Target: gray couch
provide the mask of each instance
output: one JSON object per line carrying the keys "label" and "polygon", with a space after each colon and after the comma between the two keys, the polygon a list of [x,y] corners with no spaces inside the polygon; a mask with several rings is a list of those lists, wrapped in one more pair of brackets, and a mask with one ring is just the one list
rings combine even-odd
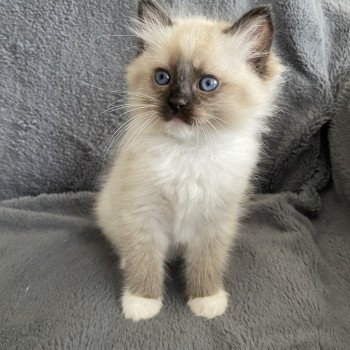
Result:
{"label": "gray couch", "polygon": [[[130,18],[135,16],[136,4],[128,1],[40,0],[13,0],[0,3],[0,156],[0,349],[267,349],[350,349],[350,3],[346,0],[275,0],[272,4],[276,25],[276,46],[289,69],[288,79],[281,95],[279,112],[274,120],[273,131],[265,140],[265,152],[256,177],[257,194],[251,202],[248,215],[244,220],[240,237],[233,249],[226,280],[227,289],[230,293],[229,309],[222,317],[207,321],[194,317],[186,307],[181,285],[181,268],[176,265],[170,267],[171,277],[166,283],[165,306],[156,318],[136,324],[123,319],[119,302],[121,279],[117,257],[95,227],[91,214],[97,177],[103,167],[104,142],[125,119],[122,113],[102,113],[110,103],[121,98],[125,85],[123,76],[125,64],[135,51],[135,40],[128,29]],[[197,12],[212,13],[233,21],[250,8],[267,2],[256,0],[237,0],[209,1],[191,0],[190,4]],[[175,9],[180,1],[173,0]]]}

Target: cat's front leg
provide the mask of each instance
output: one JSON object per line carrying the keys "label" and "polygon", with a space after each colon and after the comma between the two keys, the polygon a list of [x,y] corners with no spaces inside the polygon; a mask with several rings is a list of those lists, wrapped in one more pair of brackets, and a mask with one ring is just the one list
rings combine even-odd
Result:
{"label": "cat's front leg", "polygon": [[118,243],[119,252],[121,257],[121,264],[124,274],[124,290],[122,298],[122,308],[125,317],[136,321],[151,318],[158,314],[162,306],[162,294],[164,274],[164,264],[167,245],[167,239],[159,229],[157,224],[152,224],[152,220],[148,216],[142,226],[131,223],[127,225],[123,225],[123,232]]}
{"label": "cat's front leg", "polygon": [[[197,234],[195,238],[188,243],[185,255],[186,290],[189,301],[188,306],[195,315],[210,319],[224,313],[227,307],[227,294],[224,288],[223,281],[223,276],[233,234],[233,225],[229,224],[218,233],[210,232],[210,225]],[[220,230],[219,224],[214,230]]]}

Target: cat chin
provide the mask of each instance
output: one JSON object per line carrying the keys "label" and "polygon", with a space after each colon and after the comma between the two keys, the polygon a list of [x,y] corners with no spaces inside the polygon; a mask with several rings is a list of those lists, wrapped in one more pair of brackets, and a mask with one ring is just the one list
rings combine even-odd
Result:
{"label": "cat chin", "polygon": [[195,132],[194,131],[194,126],[190,125],[187,124],[178,119],[174,119],[172,120],[164,123],[164,130],[165,134],[174,138],[185,141],[194,136]]}

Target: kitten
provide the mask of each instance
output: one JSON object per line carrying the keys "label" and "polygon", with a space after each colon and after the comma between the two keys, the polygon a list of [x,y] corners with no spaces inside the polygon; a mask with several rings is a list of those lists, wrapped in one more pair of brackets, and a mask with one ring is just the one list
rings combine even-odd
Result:
{"label": "kitten", "polygon": [[125,278],[122,306],[125,317],[134,320],[146,319],[155,316],[161,310],[164,273],[164,265],[173,247],[182,247],[185,264],[186,291],[189,307],[195,315],[212,318],[225,312],[228,296],[224,288],[223,276],[230,247],[237,234],[237,228],[253,171],[257,163],[261,145],[260,136],[266,129],[266,116],[271,112],[283,69],[276,55],[272,51],[273,27],[269,7],[260,7],[249,12],[234,24],[210,20],[203,17],[172,18],[153,0],[140,0],[139,5],[139,25],[136,30],[140,49],[138,55],[129,65],[127,76],[131,119],[117,161],[110,171],[98,199],[96,210],[99,226],[118,251]]}

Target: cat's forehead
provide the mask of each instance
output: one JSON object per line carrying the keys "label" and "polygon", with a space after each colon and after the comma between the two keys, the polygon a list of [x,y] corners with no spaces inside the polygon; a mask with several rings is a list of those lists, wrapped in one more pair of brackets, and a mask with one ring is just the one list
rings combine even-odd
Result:
{"label": "cat's forehead", "polygon": [[196,19],[175,19],[173,26],[165,29],[163,33],[159,32],[153,40],[153,49],[158,52],[157,59],[160,61],[166,61],[169,68],[187,71],[190,69],[200,71],[204,70],[209,66],[213,66],[218,58],[219,49],[221,45],[220,41],[224,40],[223,29],[227,27],[227,23],[221,22],[215,22],[200,18]]}

